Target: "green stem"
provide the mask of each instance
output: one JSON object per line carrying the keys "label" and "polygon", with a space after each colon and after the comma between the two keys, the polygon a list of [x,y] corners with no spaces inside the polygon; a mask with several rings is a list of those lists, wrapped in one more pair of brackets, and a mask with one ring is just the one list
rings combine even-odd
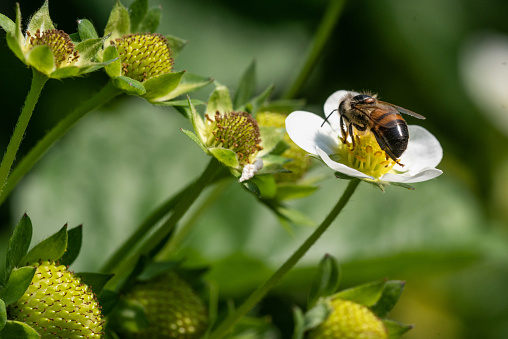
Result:
{"label": "green stem", "polygon": [[115,276],[108,282],[108,286],[116,287],[121,280],[126,277],[141,255],[147,255],[164,239],[169,235],[176,225],[209,183],[213,182],[216,176],[223,167],[213,156],[207,167],[198,179],[185,193],[182,198],[174,208],[173,212],[169,218],[147,239],[143,245],[138,248],[132,256],[125,258],[120,262],[112,263],[112,269],[107,273],[115,273]]}
{"label": "green stem", "polygon": [[226,318],[210,335],[208,339],[218,339],[224,337],[232,328],[237,321],[249,311],[252,307],[256,305],[263,296],[280,281],[289,270],[293,268],[296,264],[317,240],[327,229],[343,209],[356,189],[360,181],[358,178],[351,180],[344,193],[336,205],[322,223],[278,270],[262,285],[252,293],[246,301],[233,313]]}
{"label": "green stem", "polygon": [[226,180],[221,183],[218,183],[202,203],[193,211],[192,215],[186,223],[182,225],[178,229],[177,233],[173,236],[166,246],[157,254],[158,258],[162,258],[166,259],[175,253],[183,241],[185,240],[197,221],[208,208],[213,204],[218,201],[220,196],[222,195],[226,188],[230,186],[232,180]]}
{"label": "green stem", "polygon": [[0,203],[1,205],[17,184],[50,147],[68,131],[73,127],[76,122],[89,112],[99,107],[121,93],[121,91],[114,86],[110,80],[101,90],[93,95],[90,99],[83,103],[81,103],[38,142],[20,162],[9,177],[0,196]]}
{"label": "green stem", "polygon": [[6,195],[5,189],[6,183],[8,177],[13,163],[31,117],[35,106],[42,90],[45,84],[49,78],[45,75],[34,68],[32,68],[33,74],[30,90],[25,100],[23,108],[19,117],[12,136],[10,140],[6,151],[0,165],[0,183],[1,187],[0,194],[0,198]]}
{"label": "green stem", "polygon": [[115,252],[101,269],[102,273],[111,272],[115,267],[138,243],[161,219],[169,213],[182,198],[187,191],[192,187],[192,183],[170,198],[154,210],[143,222],[138,228],[120,248]]}
{"label": "green stem", "polygon": [[287,90],[282,97],[282,99],[293,99],[298,95],[302,87],[308,78],[315,65],[318,58],[322,53],[323,49],[331,34],[336,24],[344,6],[345,0],[331,0],[325,12],[325,15],[321,22],[313,41],[306,55],[305,62],[301,68],[299,73],[292,84]]}

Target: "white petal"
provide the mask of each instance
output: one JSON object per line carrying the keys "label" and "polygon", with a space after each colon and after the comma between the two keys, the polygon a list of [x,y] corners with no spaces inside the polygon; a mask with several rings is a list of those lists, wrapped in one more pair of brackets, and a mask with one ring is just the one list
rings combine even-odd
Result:
{"label": "white petal", "polygon": [[329,122],[338,133],[340,133],[340,117],[337,111],[333,113],[331,112],[338,109],[340,103],[348,93],[359,94],[358,92],[343,90],[339,90],[330,95],[326,101],[323,108],[325,117],[331,116],[327,119]]}
{"label": "white petal", "polygon": [[435,178],[443,173],[440,169],[431,168],[430,169],[426,169],[416,173],[412,175],[408,175],[407,173],[402,174],[398,174],[388,173],[381,177],[380,180],[385,181],[391,182],[408,183],[413,183],[425,181]]}
{"label": "white petal", "polygon": [[263,168],[263,163],[262,159],[256,159],[254,163],[244,166],[241,177],[240,176],[239,182],[242,182],[251,179],[259,170]]}
{"label": "white petal", "polygon": [[317,150],[318,154],[328,167],[332,168],[334,170],[352,177],[374,179],[373,177],[365,175],[365,174],[359,171],[349,167],[343,164],[339,163],[336,162],[331,159],[326,152],[317,147]]}
{"label": "white petal", "polygon": [[339,142],[338,136],[327,123],[322,126],[324,119],[312,113],[303,111],[294,111],[286,119],[286,130],[291,139],[301,148],[307,152],[312,154],[317,155],[316,147],[318,146],[326,152],[330,154],[334,154]]}
{"label": "white petal", "polygon": [[400,162],[406,166],[403,167],[397,166],[396,170],[406,171],[405,175],[410,176],[414,175],[425,169],[434,168],[440,163],[443,155],[443,150],[438,140],[431,133],[421,126],[413,125],[408,126],[410,138],[407,149],[400,158]]}

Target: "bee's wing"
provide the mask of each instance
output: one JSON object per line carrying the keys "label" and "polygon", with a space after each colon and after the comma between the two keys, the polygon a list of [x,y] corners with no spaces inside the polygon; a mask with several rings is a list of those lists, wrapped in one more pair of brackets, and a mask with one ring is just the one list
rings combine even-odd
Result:
{"label": "bee's wing", "polygon": [[394,107],[395,109],[401,113],[409,115],[422,120],[426,119],[425,117],[419,114],[412,111],[396,105],[390,103],[379,101],[380,103]]}

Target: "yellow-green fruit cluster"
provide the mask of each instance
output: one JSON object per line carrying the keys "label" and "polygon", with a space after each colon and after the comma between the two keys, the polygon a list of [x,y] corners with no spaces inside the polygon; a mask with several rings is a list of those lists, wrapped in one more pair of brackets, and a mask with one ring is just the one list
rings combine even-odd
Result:
{"label": "yellow-green fruit cluster", "polygon": [[140,304],[144,307],[149,326],[140,332],[128,334],[124,337],[139,339],[166,338],[191,339],[200,338],[206,329],[208,321],[207,311],[203,302],[194,291],[191,286],[174,272],[171,272],[146,282],[139,282],[127,293],[126,298]]}
{"label": "yellow-green fruit cluster", "polygon": [[330,302],[332,311],[326,320],[310,333],[310,339],[387,339],[388,335],[385,327],[381,320],[374,315],[367,307],[353,302],[339,299],[336,299]]}
{"label": "yellow-green fruit cluster", "polygon": [[37,269],[30,285],[22,297],[16,302],[9,306],[9,318],[26,323],[36,330],[42,337],[48,339],[63,338],[67,339],[90,338],[97,339],[102,337],[103,324],[100,307],[91,289],[63,265],[57,265],[53,262],[46,261],[34,265]]}
{"label": "yellow-green fruit cluster", "polygon": [[[283,165],[284,167],[293,173],[285,173],[276,175],[276,180],[279,182],[295,182],[303,176],[310,166],[310,159],[305,151],[299,147],[292,141],[287,133],[286,133],[283,140],[290,147],[282,153],[282,156],[293,160]],[[285,120],[286,116],[285,114],[269,112],[262,112],[257,114],[256,118],[260,126],[269,126],[281,128],[285,128]]]}

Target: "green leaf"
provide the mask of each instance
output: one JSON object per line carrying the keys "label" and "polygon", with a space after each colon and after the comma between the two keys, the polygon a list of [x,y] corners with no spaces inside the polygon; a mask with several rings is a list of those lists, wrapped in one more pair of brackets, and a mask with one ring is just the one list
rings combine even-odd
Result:
{"label": "green leaf", "polygon": [[269,153],[276,148],[278,144],[282,141],[286,133],[285,128],[281,128],[272,126],[259,126],[260,133],[261,137],[261,145],[263,148],[263,150],[259,152],[261,156]]}
{"label": "green leaf", "polygon": [[130,19],[128,11],[121,3],[119,0],[117,0],[110,14],[104,33],[105,36],[110,33],[112,34],[111,39],[115,39],[130,33]]}
{"label": "green leaf", "polygon": [[178,85],[174,90],[164,97],[157,100],[158,104],[160,101],[161,103],[176,97],[180,95],[192,92],[201,88],[211,83],[213,79],[203,77],[198,75],[192,74],[185,72]]}
{"label": "green leaf", "polygon": [[304,317],[304,329],[307,330],[314,328],[318,326],[327,319],[330,314],[332,310],[330,304],[323,302],[318,304],[307,312]]}
{"label": "green leaf", "polygon": [[91,287],[93,291],[96,295],[99,295],[102,291],[105,285],[114,275],[115,274],[107,274],[95,273],[85,272],[81,272],[79,273],[75,273],[76,275],[80,277],[82,282]]}
{"label": "green leaf", "polygon": [[264,111],[268,111],[272,112],[288,114],[294,111],[299,110],[305,106],[305,100],[301,99],[296,100],[277,100],[271,101],[262,105],[261,109]]}
{"label": "green leaf", "polygon": [[46,0],[41,8],[37,12],[33,14],[27,27],[27,29],[33,35],[39,28],[41,32],[55,28],[51,19],[49,15],[49,2]]}
{"label": "green leaf", "polygon": [[27,56],[27,60],[28,64],[35,68],[39,71],[49,76],[55,68],[54,56],[51,50],[48,46],[44,45],[39,45],[31,49]]}
{"label": "green leaf", "polygon": [[317,275],[311,286],[308,305],[311,307],[321,298],[324,298],[332,295],[338,288],[340,281],[340,276],[341,272],[339,264],[335,258],[327,254],[323,258],[319,263]]}
{"label": "green leaf", "polygon": [[251,98],[253,96],[256,84],[256,64],[253,60],[242,76],[240,80],[239,85],[233,100],[233,105],[234,109],[238,110],[248,102]]}
{"label": "green leaf", "polygon": [[67,231],[67,235],[68,233],[67,246],[66,251],[60,260],[59,259],[60,264],[67,266],[71,265],[75,260],[79,254],[81,248],[82,242],[82,225],[81,225]]}
{"label": "green leaf", "polygon": [[276,198],[281,201],[285,201],[289,200],[300,199],[309,196],[315,192],[319,188],[315,186],[306,185],[290,184],[284,184],[278,185]]}
{"label": "green leaf", "polygon": [[214,116],[217,111],[222,114],[231,112],[233,111],[232,104],[230,96],[229,91],[225,86],[216,83],[216,88],[212,93],[209,99],[206,111],[210,116]]}
{"label": "green leaf", "polygon": [[8,34],[16,35],[15,34],[16,26],[14,21],[11,20],[11,19],[4,15],[0,13],[0,27]]}
{"label": "green leaf", "polygon": [[170,35],[166,35],[165,37],[166,37],[168,44],[171,49],[172,53],[172,57],[175,58],[177,57],[183,48],[187,43],[187,41],[178,37]]}
{"label": "green leaf", "polygon": [[29,286],[33,278],[36,271],[36,267],[26,266],[19,268],[14,268],[11,273],[8,281],[4,288],[0,292],[0,298],[8,305],[15,302],[22,297],[25,292]]}
{"label": "green leaf", "polygon": [[6,262],[5,273],[2,277],[1,285],[2,287],[7,280],[12,269],[20,264],[21,260],[26,254],[30,245],[33,230],[31,221],[27,214],[24,214],[14,230],[13,234],[9,240],[8,248],[6,256]]}
{"label": "green leaf", "polygon": [[5,303],[1,298],[0,300],[0,331],[3,329],[6,323],[7,319],[7,312]]}
{"label": "green leaf", "polygon": [[361,304],[365,306],[370,307],[374,305],[380,300],[386,281],[382,280],[383,281],[374,282],[361,285],[348,289],[342,291],[334,295],[333,298],[336,299],[349,300]]}
{"label": "green leaf", "polygon": [[67,225],[64,225],[59,231],[48,238],[42,241],[31,249],[20,262],[27,265],[37,262],[41,260],[46,261],[58,261],[62,257],[66,250],[67,246]]}
{"label": "green leaf", "polygon": [[143,97],[150,102],[158,102],[165,101],[174,97],[169,95],[174,89],[176,89],[185,71],[183,71],[176,73],[168,73],[157,76],[146,80],[143,84],[146,90],[146,93]]}
{"label": "green leaf", "polygon": [[142,305],[136,302],[128,300],[120,300],[108,318],[108,325],[112,327],[114,330],[122,332],[136,332],[144,329],[149,326],[149,322],[146,316],[145,310]]}
{"label": "green leaf", "polygon": [[129,95],[135,95],[140,96],[145,95],[146,91],[142,83],[138,81],[128,77],[124,76],[119,76],[113,79],[113,81],[114,85],[125,93]]}
{"label": "green leaf", "polygon": [[399,299],[402,292],[405,286],[405,282],[401,281],[387,281],[383,289],[381,298],[379,300],[371,309],[379,318],[385,318],[388,314],[393,308]]}
{"label": "green leaf", "polygon": [[406,325],[390,320],[382,320],[382,321],[386,328],[388,333],[388,339],[397,339],[399,338],[413,328],[413,326],[411,325]]}
{"label": "green leaf", "polygon": [[303,339],[305,331],[304,326],[305,328],[304,319],[304,315],[302,311],[299,307],[294,307],[293,310],[294,327],[292,339]]}
{"label": "green leaf", "polygon": [[275,87],[271,84],[267,89],[259,95],[251,100],[248,104],[247,104],[245,109],[251,113],[254,117],[257,112],[263,105],[265,102],[269,97],[273,91]]}
{"label": "green leaf", "polygon": [[204,145],[198,137],[197,135],[192,132],[187,130],[182,129],[180,130],[184,133],[192,140],[207,154],[209,154],[209,152],[205,145]]}
{"label": "green leaf", "polygon": [[220,148],[209,148],[208,151],[218,160],[223,164],[228,167],[237,168],[239,165],[236,153],[228,149]]}
{"label": "green leaf", "polygon": [[99,37],[93,25],[89,20],[85,19],[80,19],[77,21],[78,25],[78,31],[81,42],[89,39],[98,39]]}
{"label": "green leaf", "polygon": [[159,25],[161,19],[162,13],[162,11],[160,7],[155,7],[157,8],[152,8],[148,11],[143,19],[140,23],[139,25],[138,32],[156,32],[157,28]]}
{"label": "green leaf", "polygon": [[2,331],[0,331],[0,339],[39,339],[41,338],[37,331],[28,325],[22,322],[7,320],[6,324]]}
{"label": "green leaf", "polygon": [[121,61],[116,46],[112,45],[111,45],[104,49],[103,56],[103,61],[105,62],[113,60],[111,63],[105,66],[105,70],[109,77],[111,78],[115,78],[119,76],[121,76],[122,72],[121,65]]}
{"label": "green leaf", "polygon": [[136,0],[129,5],[130,18],[131,26],[130,28],[131,32],[135,32],[139,31],[137,29],[140,23],[145,16],[147,12],[148,8],[148,0]]}

